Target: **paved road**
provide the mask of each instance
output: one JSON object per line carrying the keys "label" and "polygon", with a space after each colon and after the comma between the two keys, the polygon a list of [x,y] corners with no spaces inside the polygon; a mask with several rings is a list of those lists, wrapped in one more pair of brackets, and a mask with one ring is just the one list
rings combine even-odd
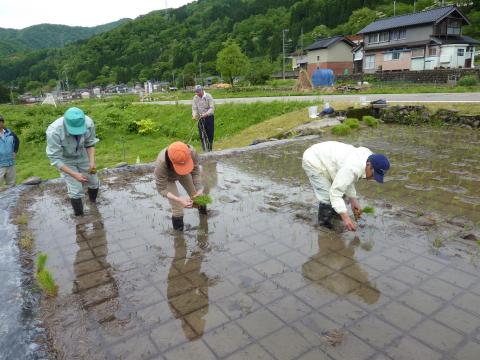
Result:
{"label": "paved road", "polygon": [[[361,94],[351,95],[331,95],[309,96],[291,96],[269,97],[237,98],[219,99],[215,99],[215,104],[234,103],[246,103],[263,102],[286,101],[317,101],[322,100],[326,102],[361,102],[360,97],[365,97],[367,101],[371,101],[379,99],[385,99],[390,102],[403,103],[480,103],[480,93],[425,93],[423,94],[377,94],[365,95]],[[164,105],[181,104],[190,105],[192,100],[179,100],[178,102],[174,101],[159,101],[144,103],[147,104]]]}

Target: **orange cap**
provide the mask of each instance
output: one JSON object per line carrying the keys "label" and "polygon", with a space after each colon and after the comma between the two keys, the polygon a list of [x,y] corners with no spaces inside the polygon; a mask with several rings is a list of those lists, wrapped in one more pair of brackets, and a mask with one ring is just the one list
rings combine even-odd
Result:
{"label": "orange cap", "polygon": [[173,142],[168,148],[168,156],[171,161],[173,166],[176,173],[180,175],[186,175],[192,172],[194,165],[190,149],[187,145],[181,142]]}

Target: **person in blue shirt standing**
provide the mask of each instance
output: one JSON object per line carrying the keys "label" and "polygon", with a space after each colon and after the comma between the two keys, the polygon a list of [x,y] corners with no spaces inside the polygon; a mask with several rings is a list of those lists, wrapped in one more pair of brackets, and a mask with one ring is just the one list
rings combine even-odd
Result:
{"label": "person in blue shirt standing", "polygon": [[0,186],[4,180],[6,184],[9,188],[15,186],[16,180],[16,171],[15,167],[16,161],[16,155],[18,151],[20,142],[18,138],[14,132],[7,128],[5,128],[4,119],[0,114]]}
{"label": "person in blue shirt standing", "polygon": [[83,215],[83,210],[84,184],[88,187],[88,197],[91,202],[95,204],[99,186],[99,180],[96,173],[95,152],[95,144],[99,141],[96,137],[95,126],[93,121],[90,117],[86,116],[82,110],[73,106],[67,110],[64,115],[49,125],[46,132],[47,140],[47,145],[46,152],[52,164],[59,170],[67,185],[68,197],[70,198],[73,209],[76,216]]}

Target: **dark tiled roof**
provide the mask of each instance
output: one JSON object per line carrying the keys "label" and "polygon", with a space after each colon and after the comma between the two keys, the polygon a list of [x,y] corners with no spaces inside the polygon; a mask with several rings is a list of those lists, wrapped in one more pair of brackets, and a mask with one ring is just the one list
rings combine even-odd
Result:
{"label": "dark tiled roof", "polygon": [[[423,11],[405,15],[381,19],[371,23],[361,30],[359,34],[382,31],[394,28],[433,23],[444,18],[452,12],[456,10],[463,15],[455,5],[450,6],[435,8],[431,10]],[[465,18],[467,22],[469,21]]]}
{"label": "dark tiled roof", "polygon": [[353,47],[355,44],[343,36],[335,36],[333,37],[319,40],[312,44],[305,49],[310,51],[313,50],[321,49],[325,49],[338,42],[339,41],[343,41],[347,43],[349,45]]}
{"label": "dark tiled roof", "polygon": [[431,37],[434,42],[438,44],[469,44],[473,45],[480,44],[480,41],[474,39],[468,36],[448,36],[447,38],[443,37],[435,37],[433,36]]}

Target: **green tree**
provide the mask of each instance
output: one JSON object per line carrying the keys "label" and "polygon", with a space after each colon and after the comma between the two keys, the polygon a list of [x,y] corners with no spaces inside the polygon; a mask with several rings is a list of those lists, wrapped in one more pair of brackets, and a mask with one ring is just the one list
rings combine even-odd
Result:
{"label": "green tree", "polygon": [[5,87],[0,84],[0,103],[7,103],[10,101],[10,97],[9,90]]}
{"label": "green tree", "polygon": [[246,76],[247,80],[249,80],[251,84],[256,85],[261,85],[266,83],[269,79],[274,70],[274,66],[271,61],[262,58],[258,58],[251,61],[247,67]]}
{"label": "green tree", "polygon": [[217,70],[221,73],[222,77],[228,79],[230,84],[233,86],[234,78],[238,76],[243,75],[245,70],[248,63],[248,58],[242,51],[239,46],[234,40],[229,40],[224,44],[224,48],[218,53],[217,58]]}
{"label": "green tree", "polygon": [[78,72],[75,78],[76,82],[78,85],[78,86],[83,88],[88,87],[91,82],[93,79],[93,75],[87,70],[83,70],[79,72]]}

